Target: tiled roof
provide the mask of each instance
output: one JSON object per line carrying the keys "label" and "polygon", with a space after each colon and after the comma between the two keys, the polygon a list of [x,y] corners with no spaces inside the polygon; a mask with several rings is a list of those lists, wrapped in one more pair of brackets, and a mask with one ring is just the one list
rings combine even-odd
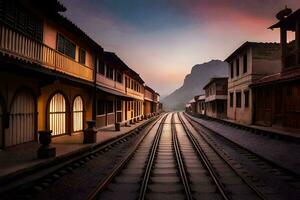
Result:
{"label": "tiled roof", "polygon": [[231,60],[237,56],[239,54],[246,49],[250,47],[259,47],[264,46],[266,47],[279,46],[279,43],[272,43],[256,42],[250,42],[248,41],[246,42],[239,47],[224,60],[226,62],[231,62]]}
{"label": "tiled roof", "polygon": [[227,77],[214,77],[212,78],[211,78],[209,82],[203,87],[203,89],[207,88],[210,84],[218,80],[226,80],[229,78]]}

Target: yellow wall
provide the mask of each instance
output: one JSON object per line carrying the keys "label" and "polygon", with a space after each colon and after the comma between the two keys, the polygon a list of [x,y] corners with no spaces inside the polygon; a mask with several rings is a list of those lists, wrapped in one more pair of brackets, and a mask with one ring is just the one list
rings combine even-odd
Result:
{"label": "yellow wall", "polygon": [[[76,87],[69,85],[59,83],[55,83],[41,88],[41,94],[38,99],[38,113],[39,111],[38,120],[38,130],[44,130],[48,128],[46,119],[47,120],[46,116],[47,112],[47,105],[50,100],[50,99],[56,92],[60,92],[65,96],[66,100],[67,107],[67,111],[71,112],[73,107],[73,100],[74,100],[76,96],[80,95],[83,99],[84,103],[84,110],[86,111],[84,114],[84,122],[89,121],[87,120],[92,120],[92,97],[89,95],[87,90],[83,88]],[[70,118],[69,121],[70,122],[68,125],[67,132],[71,132],[72,130],[72,118]],[[84,123],[84,128],[88,126]]]}
{"label": "yellow wall", "polygon": [[85,65],[89,67],[93,67],[94,65],[94,57],[92,54],[91,48],[89,48],[89,45],[83,42],[78,39],[79,37],[74,35],[63,28],[61,27],[59,27],[53,23],[47,20],[45,20],[44,23],[43,43],[52,48],[52,49],[56,49],[57,45],[57,34],[59,33],[66,37],[71,41],[76,44],[76,57],[75,59],[78,63],[79,57],[79,47],[80,47],[86,50],[86,61]]}

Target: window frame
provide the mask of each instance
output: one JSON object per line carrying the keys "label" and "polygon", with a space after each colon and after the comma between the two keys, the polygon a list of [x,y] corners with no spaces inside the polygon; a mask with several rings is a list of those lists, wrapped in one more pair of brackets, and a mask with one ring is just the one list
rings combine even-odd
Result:
{"label": "window frame", "polygon": [[97,70],[98,74],[104,75],[102,76],[106,76],[106,65],[102,63],[99,63],[98,68],[98,72]]}
{"label": "window frame", "polygon": [[243,72],[244,74],[247,73],[248,69],[248,56],[246,52],[243,56]]}
{"label": "window frame", "polygon": [[234,94],[235,93],[231,92],[229,94],[230,105],[228,105],[232,108],[234,105]]}
{"label": "window frame", "polygon": [[114,106],[114,101],[112,100],[107,100],[106,103],[106,112],[107,114],[111,114],[114,113],[114,109],[115,111]]}
{"label": "window frame", "polygon": [[116,70],[115,75],[116,78],[115,78],[117,82],[122,84],[123,82],[123,74],[118,70]]}
{"label": "window frame", "polygon": [[107,65],[106,66],[106,72],[105,76],[109,79],[114,80],[114,68]]}
{"label": "window frame", "polygon": [[231,72],[230,76],[232,80],[234,77],[234,64],[233,61],[230,65],[230,74]]}
{"label": "window frame", "polygon": [[[76,44],[72,41],[62,34],[58,32],[57,34],[56,49],[59,52],[69,58],[74,60],[75,62],[76,58]],[[69,42],[73,47],[74,45],[74,55],[70,55],[66,53],[66,42]],[[63,51],[60,50],[59,45],[59,43],[60,39],[59,41],[60,36],[63,40]],[[72,57],[73,56],[75,57]]]}
{"label": "window frame", "polygon": [[242,96],[240,91],[235,93],[236,97],[236,108],[241,108]]}
{"label": "window frame", "polygon": [[[105,100],[101,99],[98,99],[97,102],[97,116],[102,116],[106,114],[106,104]],[[98,105],[102,105],[103,106],[102,109],[100,110],[101,107]],[[99,111],[103,110],[103,113]]]}
{"label": "window frame", "polygon": [[236,76],[238,77],[240,74],[240,64],[239,63],[240,61],[238,57],[236,60]]}
{"label": "window frame", "polygon": [[[81,64],[85,65],[86,63],[86,50],[85,49],[80,47],[79,50],[78,62]],[[84,57],[81,56],[85,55],[84,56]]]}
{"label": "window frame", "polygon": [[250,99],[250,94],[249,90],[245,90],[247,91],[244,91],[244,100],[245,98],[244,103],[244,107],[247,108],[249,107]]}
{"label": "window frame", "polygon": [[[22,34],[29,38],[34,40],[35,41],[42,42],[44,34],[43,31],[44,20],[39,16],[36,14],[32,12],[27,8],[20,4],[15,1],[10,0],[12,1],[3,1],[2,13],[0,15],[0,21],[11,28],[12,28]],[[23,24],[22,24],[18,22],[23,22]]]}

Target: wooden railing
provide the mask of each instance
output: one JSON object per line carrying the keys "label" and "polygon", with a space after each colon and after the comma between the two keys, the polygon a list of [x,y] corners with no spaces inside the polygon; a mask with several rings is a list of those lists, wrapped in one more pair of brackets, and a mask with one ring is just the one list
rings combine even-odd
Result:
{"label": "wooden railing", "polygon": [[126,88],[126,91],[127,95],[134,97],[132,98],[143,99],[144,98],[144,94],[142,93],[140,93],[132,89],[128,88]]}
{"label": "wooden railing", "polygon": [[54,49],[49,47],[46,45],[32,39],[4,25],[0,25],[0,50],[4,53],[15,57],[21,59],[25,60],[28,62],[39,64],[47,68],[73,76],[79,78],[90,81],[93,81],[93,69],[87,66],[83,65],[68,57]]}

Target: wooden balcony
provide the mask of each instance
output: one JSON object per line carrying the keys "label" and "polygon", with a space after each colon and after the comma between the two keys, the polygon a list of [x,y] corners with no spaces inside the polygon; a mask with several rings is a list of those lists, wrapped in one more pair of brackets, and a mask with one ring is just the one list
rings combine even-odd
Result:
{"label": "wooden balcony", "polygon": [[55,71],[64,73],[72,76],[78,78],[83,79],[89,81],[93,81],[93,69],[89,67],[79,63],[54,49],[51,48],[40,42],[34,40],[4,25],[0,25],[0,51],[5,54],[15,57],[15,58],[24,60],[28,62],[38,64],[46,68],[51,69]]}
{"label": "wooden balcony", "polygon": [[144,94],[142,93],[140,93],[132,89],[128,88],[126,90],[127,95],[132,97],[133,98],[141,100],[144,100]]}
{"label": "wooden balcony", "polygon": [[107,87],[107,88],[121,92],[125,94],[126,93],[125,90],[125,84],[117,82],[117,81],[110,79],[103,75],[98,73],[96,77],[97,84],[100,85]]}

